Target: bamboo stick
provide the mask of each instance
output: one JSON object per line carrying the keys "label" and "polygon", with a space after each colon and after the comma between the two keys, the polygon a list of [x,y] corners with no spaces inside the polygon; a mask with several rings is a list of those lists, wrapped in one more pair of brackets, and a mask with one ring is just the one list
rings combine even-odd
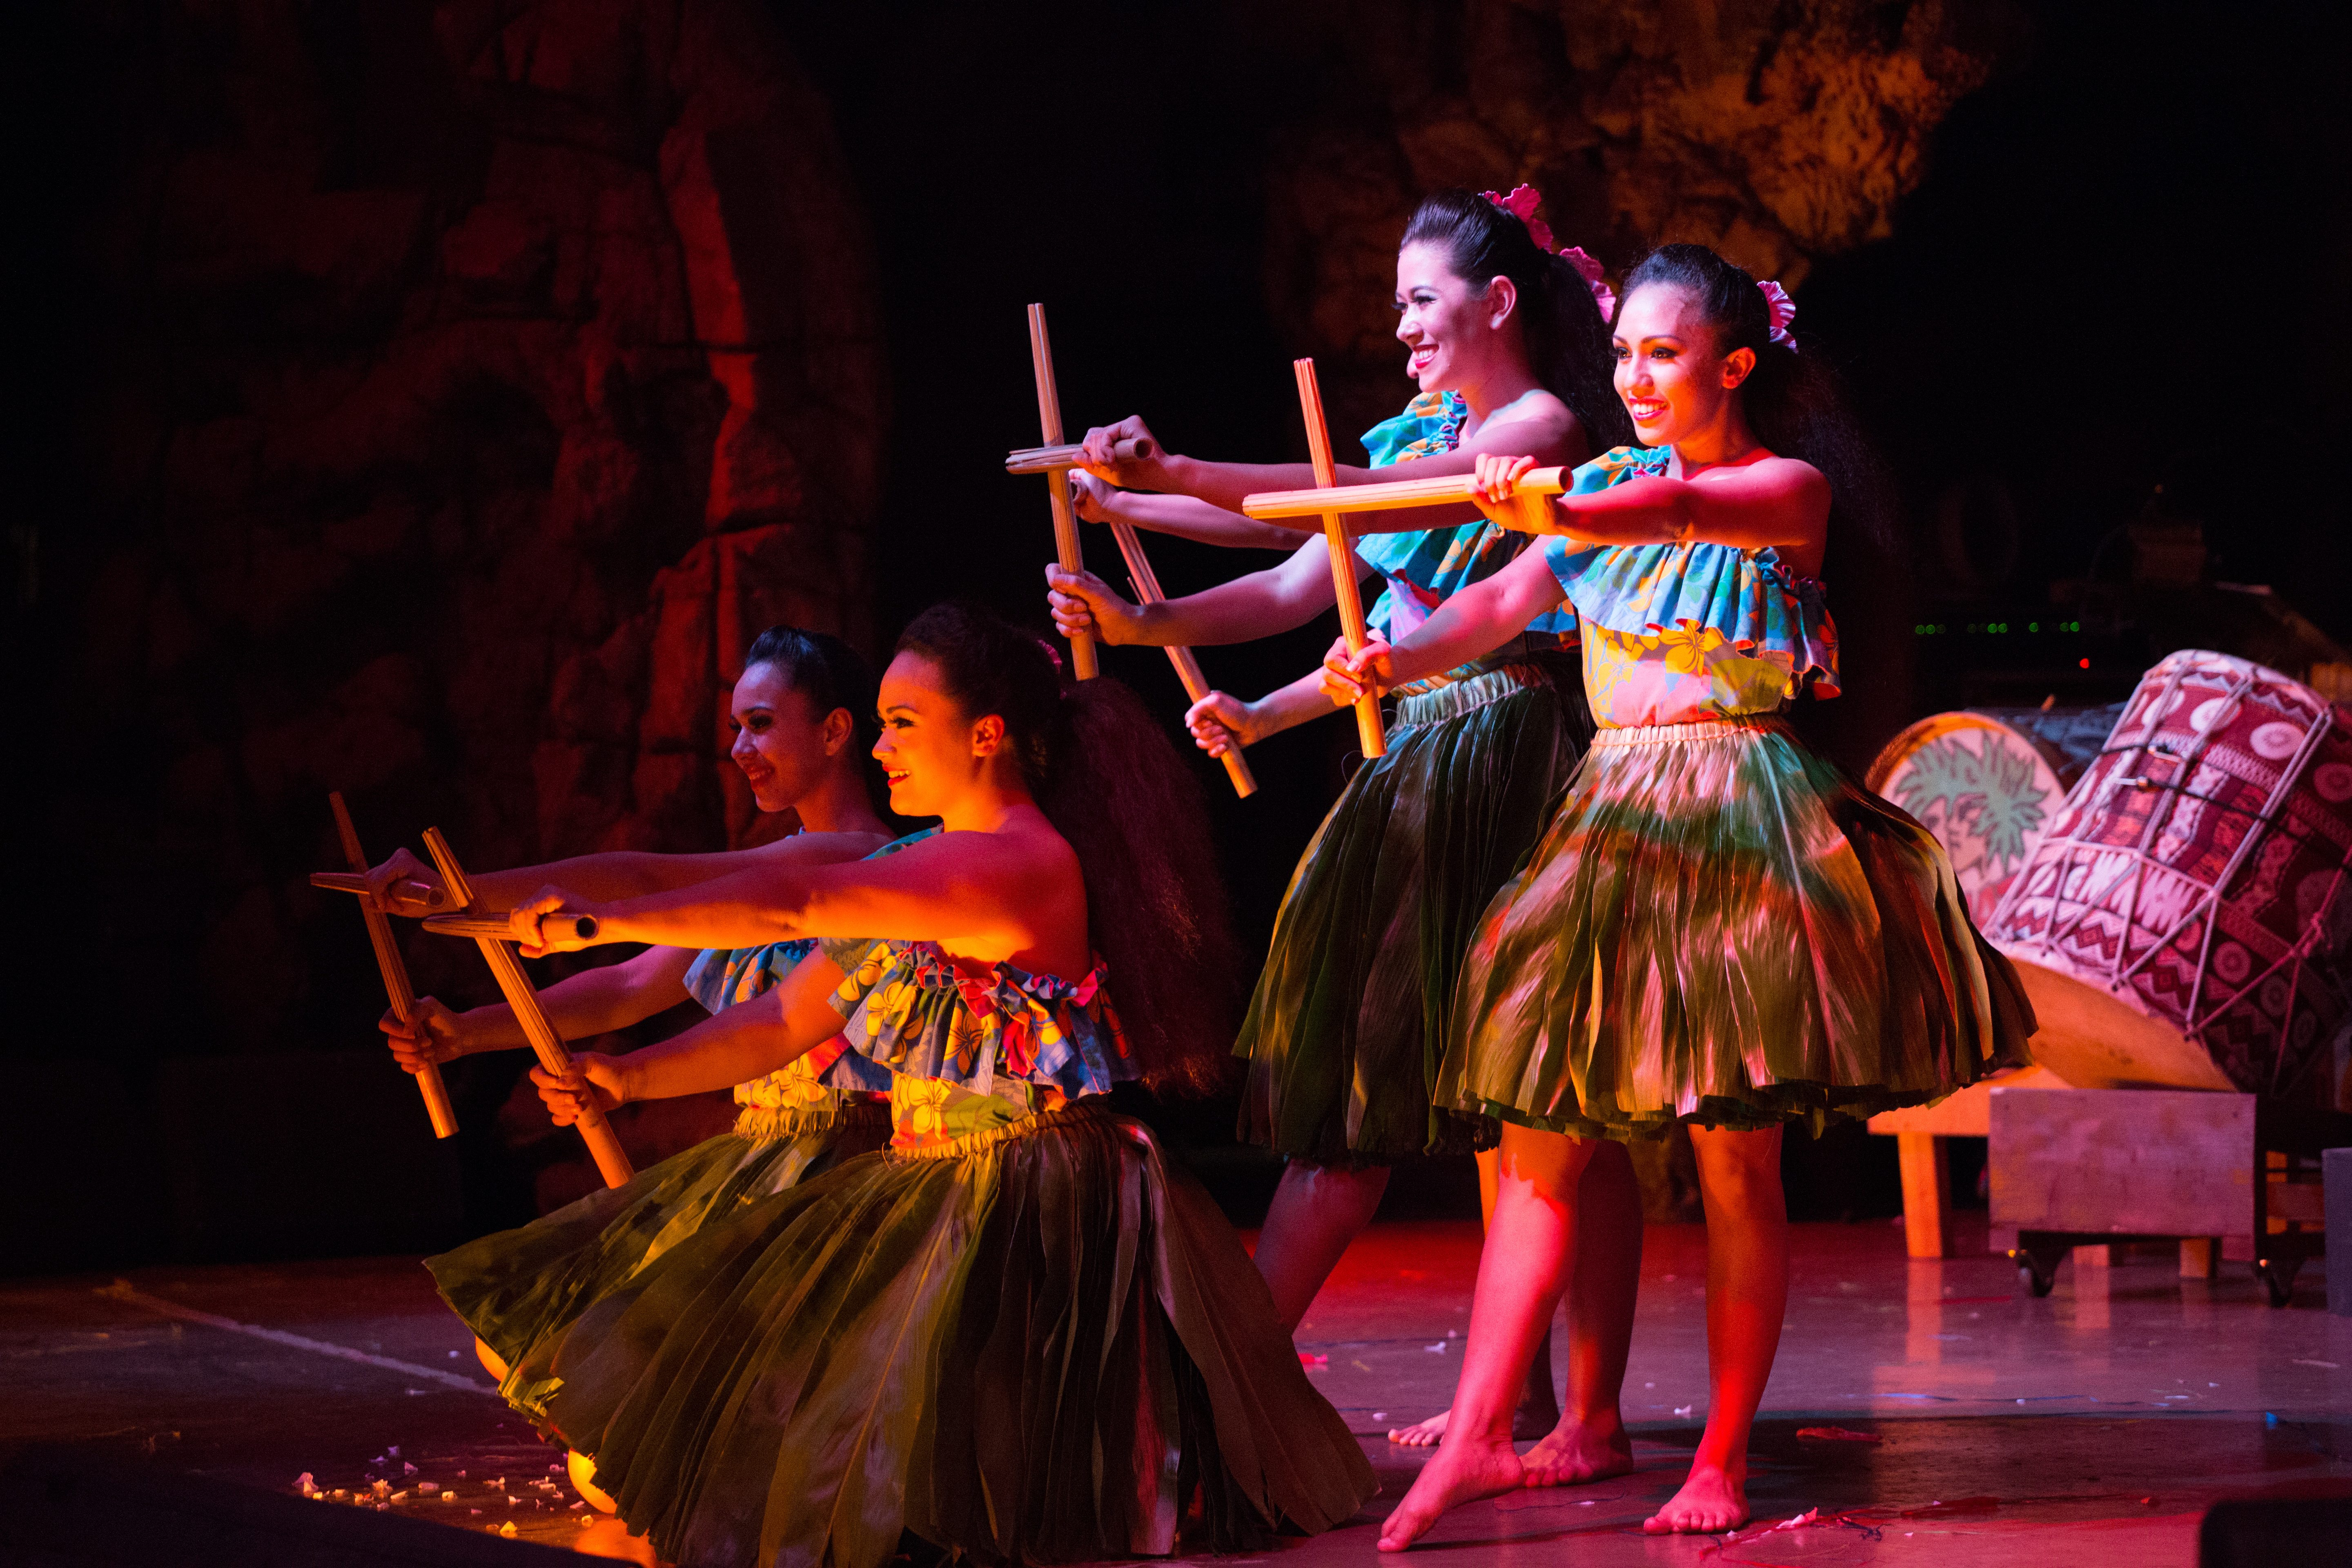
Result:
{"label": "bamboo stick", "polygon": [[[572,1066],[570,1053],[548,1020],[516,955],[503,940],[481,935],[476,942],[543,1067],[551,1074],[565,1075]],[[609,1188],[621,1186],[634,1177],[634,1170],[602,1110],[595,1103],[591,1091],[576,1124]],[[427,828],[425,842],[452,900],[464,909],[474,902],[470,885],[438,828]]]}
{"label": "bamboo stick", "polygon": [[[1471,476],[1464,475],[1347,486],[1346,510],[1352,512],[1406,509],[1473,500]],[[1268,521],[1328,515],[1328,496],[1319,489],[1255,493],[1244,498],[1243,510],[1251,518]],[[1570,470],[1558,467],[1530,470],[1517,486],[1523,519],[1536,531],[1559,531],[1546,520],[1549,505],[1542,498],[1564,492]]]}
{"label": "bamboo stick", "polygon": [[[424,929],[431,933],[476,939],[512,940],[510,923],[506,918],[461,915],[428,916],[423,922]],[[593,940],[599,928],[596,917],[582,915],[574,919],[574,929],[582,940]],[[562,914],[559,910],[548,918],[562,919]]]}
{"label": "bamboo stick", "polygon": [[[1063,431],[1043,304],[1032,303],[1027,308],[1033,362],[1044,445],[1054,447],[1062,444]],[[1066,468],[1046,468],[1059,564],[1064,570],[1075,573],[1085,569],[1076,522],[1070,500]],[[1084,633],[1070,637],[1073,666],[1078,679],[1093,679],[1099,672],[1094,639]]]}
{"label": "bamboo stick", "polygon": [[[1042,473],[1055,468],[1066,469],[1085,467],[1084,447],[1071,444],[1013,450],[1006,458],[1006,472],[1013,474]],[[1119,461],[1148,459],[1155,454],[1156,445],[1147,437],[1118,441],[1114,446],[1114,459]]]}
{"label": "bamboo stick", "polygon": [[[1306,426],[1310,457],[1325,507],[1321,513],[1324,533],[1329,552],[1343,632],[1350,653],[1360,651],[1367,642],[1367,630],[1359,592],[1354,558],[1345,530],[1341,512],[1328,505],[1338,483],[1312,358],[1303,358],[1293,362]],[[1366,758],[1378,758],[1385,753],[1385,734],[1378,697],[1369,690],[1355,704],[1361,752]]]}
{"label": "bamboo stick", "polygon": [[[1138,601],[1146,605],[1161,602],[1166,597],[1131,525],[1115,521],[1110,526],[1123,555]],[[1212,689],[1190,647],[1169,646],[1164,649],[1192,702],[1202,700]],[[1258,786],[1241,752],[1236,736],[1235,744],[1220,758],[1239,798],[1248,798]]]}
{"label": "bamboo stick", "polygon": [[[331,808],[347,860],[359,877],[363,917],[394,1014],[404,1025],[413,1025],[416,1011],[415,995],[387,915],[373,898],[367,895],[363,873],[369,868],[347,808],[339,792],[330,792]],[[453,1106],[436,1064],[426,1063],[415,1076],[436,1139],[447,1139],[458,1131]]]}
{"label": "bamboo stick", "polygon": [[[313,872],[309,881],[314,888],[366,896],[371,893],[366,875],[356,873]],[[410,880],[394,886],[416,889],[411,897],[430,906],[437,906],[445,900],[440,889],[420,882]]]}

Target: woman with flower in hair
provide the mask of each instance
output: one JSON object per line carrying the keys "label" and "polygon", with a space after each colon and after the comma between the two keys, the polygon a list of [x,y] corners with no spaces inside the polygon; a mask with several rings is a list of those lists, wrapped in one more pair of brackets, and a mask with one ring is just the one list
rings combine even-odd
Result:
{"label": "woman with flower in hair", "polygon": [[[578,946],[576,913],[597,917],[596,940],[727,948],[792,939],[817,944],[755,1007],[771,1027],[575,1060],[568,1075],[533,1074],[557,1119],[771,1074],[835,1037],[894,1075],[891,1143],[779,1192],[748,1189],[551,1337],[520,1408],[594,1463],[594,1480],[663,1558],[713,1568],[793,1562],[877,1568],[912,1537],[983,1561],[1066,1562],[1256,1546],[1282,1527],[1318,1531],[1349,1517],[1375,1488],[1360,1449],[1291,1355],[1261,1279],[1208,1195],[1105,1099],[1121,1079],[1176,1091],[1213,1082],[1226,1023],[1217,1004],[1234,959],[1195,785],[1138,701],[1113,679],[1066,685],[1046,646],[984,612],[948,605],[909,625],[880,684],[880,759],[898,813],[940,817],[941,831],[866,860],[814,866],[777,862],[678,890],[601,901],[549,888],[509,917],[527,953]],[[434,1258],[445,1296],[470,1323],[483,1304]],[[561,1215],[480,1246],[526,1247]]]}
{"label": "woman with flower in hair", "polygon": [[[1235,1053],[1250,1062],[1240,1134],[1286,1157],[1255,1256],[1286,1323],[1297,1326],[1343,1250],[1373,1214],[1396,1163],[1479,1150],[1483,1192],[1492,1194],[1493,1120],[1432,1105],[1429,1090],[1446,1045],[1450,996],[1473,921],[1538,834],[1590,731],[1570,656],[1572,613],[1536,620],[1514,644],[1410,687],[1397,706],[1387,755],[1359,768],[1298,862]],[[1420,391],[1403,413],[1364,434],[1370,466],[1340,468],[1341,484],[1379,480],[1407,461],[1416,475],[1466,474],[1481,453],[1543,452],[1549,462],[1579,462],[1629,433],[1607,381],[1605,289],[1598,263],[1577,248],[1557,252],[1531,186],[1509,194],[1444,191],[1423,201],[1404,230],[1397,260],[1397,333]],[[1115,461],[1118,444],[1151,435],[1132,418],[1087,436],[1097,481],[1081,483],[1085,513],[1226,543],[1276,543],[1294,551],[1287,562],[1194,595],[1146,606],[1128,603],[1090,574],[1047,571],[1057,623],[1114,643],[1226,644],[1290,629],[1333,606],[1334,584],[1325,544],[1238,515],[1244,494],[1314,484],[1309,467],[1206,462],[1150,447],[1151,457]],[[1532,1463],[1550,1479],[1591,1479],[1631,1466],[1617,1405],[1638,1272],[1640,1198],[1629,1159],[1611,1149],[1585,1192],[1588,1233],[1609,1241],[1571,1308],[1568,1415],[1559,1416],[1547,1350],[1531,1367],[1518,1421],[1522,1436],[1545,1437]],[[1452,514],[1419,512],[1420,530],[1364,539],[1358,565],[1384,581],[1369,622],[1392,638],[1406,636],[1451,594],[1492,576],[1528,542],[1463,504]],[[1212,692],[1187,715],[1200,746],[1216,755],[1333,710],[1311,677],[1251,702]],[[1391,1433],[1401,1443],[1435,1442],[1443,1416]]]}
{"label": "woman with flower in hair", "polygon": [[[1586,688],[1599,732],[1535,852],[1486,909],[1464,969],[1437,1101],[1500,1117],[1504,1176],[1484,1250],[1465,1359],[1445,1442],[1384,1527],[1381,1548],[1401,1551],[1454,1503],[1526,1484],[1509,1434],[1509,1404],[1544,1323],[1587,1255],[1576,1194],[1608,1142],[1690,1127],[1708,1226],[1709,1411],[1689,1478],[1644,1529],[1718,1532],[1746,1521],[1746,1444],[1776,1351],[1788,1291],[1787,1224],[1778,1167],[1782,1130],[1936,1100],[2021,1055],[2032,1016],[2013,971],[1975,931],[1948,858],[1924,827],[1806,751],[1780,715],[1797,697],[1836,693],[1837,647],[1819,578],[1833,528],[1874,527],[1870,465],[1819,356],[1798,354],[1787,296],[1700,247],[1678,245],[1656,250],[1630,274],[1612,334],[1616,388],[1646,446],[1620,447],[1580,468],[1549,514],[1559,533],[1447,603],[1409,637],[1328,658],[1325,686],[1336,703],[1458,664],[1567,602],[1580,617]],[[1508,501],[1529,460],[1486,455],[1475,474],[1486,504]]]}
{"label": "woman with flower in hair", "polygon": [[[740,1110],[732,1134],[706,1141],[692,1157],[567,1207],[563,1218],[530,1229],[527,1247],[495,1237],[436,1260],[443,1280],[477,1301],[478,1354],[511,1396],[527,1404],[553,1337],[680,1237],[751,1193],[778,1191],[887,1141],[891,1074],[835,1039],[774,1072],[732,1086]],[[799,828],[788,837],[752,849],[701,855],[604,852],[552,863],[476,874],[475,893],[484,908],[505,909],[555,880],[609,899],[685,886],[782,859],[810,865],[858,858],[887,847],[896,836],[880,765],[872,755],[876,679],[867,662],[837,637],[779,624],[752,640],[731,695],[732,757],[762,814],[795,813]],[[561,1036],[577,1040],[627,1027],[691,997],[711,1015],[682,1036],[698,1044],[730,1033],[772,1029],[761,1010],[740,1005],[764,994],[815,945],[802,939],[724,951],[656,945],[619,963],[578,972],[540,993],[541,1006]],[[503,1002],[456,1013],[428,995],[406,1022],[388,1012],[381,1023],[398,1063],[411,1073],[467,1055],[528,1047],[520,1025]],[[439,875],[402,849],[370,873],[371,887],[398,913],[431,913]],[[610,1501],[586,1482],[592,1468],[574,1453],[573,1479],[600,1508]]]}

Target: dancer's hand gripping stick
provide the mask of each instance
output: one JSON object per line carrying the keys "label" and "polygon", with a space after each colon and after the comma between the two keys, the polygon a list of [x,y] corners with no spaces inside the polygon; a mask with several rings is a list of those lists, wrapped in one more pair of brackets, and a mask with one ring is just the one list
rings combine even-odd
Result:
{"label": "dancer's hand gripping stick", "polygon": [[[562,1041],[545,1016],[521,963],[504,940],[479,934],[475,940],[541,1064],[551,1074],[567,1075],[572,1061]],[[633,1178],[635,1172],[602,1110],[596,1106],[592,1094],[586,1100],[576,1123],[608,1187],[618,1187]],[[468,910],[474,902],[470,885],[438,828],[428,828],[424,836],[426,846],[453,901]]]}
{"label": "dancer's hand gripping stick", "polygon": [[[1367,640],[1366,626],[1359,592],[1355,562],[1339,510],[1328,507],[1320,512],[1332,566],[1338,606],[1349,652],[1360,652]],[[1337,488],[1336,472],[1312,358],[1303,358],[1293,362],[1318,489],[1327,495]],[[1366,758],[1378,758],[1385,753],[1385,734],[1378,697],[1369,691],[1355,703],[1361,752]]]}
{"label": "dancer's hand gripping stick", "polygon": [[[404,1026],[412,1023],[415,1013],[415,1000],[388,916],[366,890],[363,877],[369,868],[345,804],[339,792],[331,792],[329,801],[341,845],[353,872],[361,874],[360,891],[362,910],[393,1011]],[[436,1138],[449,1138],[458,1130],[453,1106],[436,1065],[427,1063],[415,1076]]]}
{"label": "dancer's hand gripping stick", "polygon": [[[1047,448],[1062,445],[1063,432],[1043,305],[1034,302],[1027,307],[1033,363],[1044,444]],[[1084,570],[1077,524],[1069,494],[1066,467],[1049,467],[1041,470],[1047,477],[1059,565],[1073,574]],[[1073,667],[1077,679],[1091,679],[1099,672],[1093,637],[1079,633],[1070,637]]]}

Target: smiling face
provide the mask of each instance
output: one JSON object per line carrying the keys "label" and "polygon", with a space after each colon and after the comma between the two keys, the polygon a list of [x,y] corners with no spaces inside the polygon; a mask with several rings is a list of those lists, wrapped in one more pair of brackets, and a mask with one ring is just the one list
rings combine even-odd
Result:
{"label": "smiling face", "polygon": [[735,734],[730,755],[747,778],[761,812],[773,813],[788,809],[814,791],[848,742],[854,730],[846,709],[818,714],[809,699],[788,685],[782,673],[772,665],[758,664],[748,668],[734,688],[730,717]]}
{"label": "smiling face", "polygon": [[1615,388],[1633,419],[1641,443],[1653,447],[1675,444],[1698,432],[1714,429],[1737,410],[1738,388],[1756,364],[1754,353],[1743,346],[1726,355],[1718,352],[1717,330],[1701,316],[1697,300],[1686,290],[1662,283],[1639,287],[1622,304],[1612,341]]}
{"label": "smiling face", "polygon": [[1409,349],[1408,370],[1423,392],[1456,390],[1486,379],[1499,356],[1518,353],[1515,286],[1505,277],[1477,287],[1455,274],[1444,248],[1430,243],[1413,243],[1399,251],[1395,306],[1401,315],[1396,335]]}
{"label": "smiling face", "polygon": [[872,751],[884,768],[893,812],[914,817],[945,816],[989,776],[991,761],[1003,745],[1005,725],[1000,715],[969,719],[945,689],[938,666],[919,654],[905,650],[896,656],[881,679],[877,704],[882,731]]}

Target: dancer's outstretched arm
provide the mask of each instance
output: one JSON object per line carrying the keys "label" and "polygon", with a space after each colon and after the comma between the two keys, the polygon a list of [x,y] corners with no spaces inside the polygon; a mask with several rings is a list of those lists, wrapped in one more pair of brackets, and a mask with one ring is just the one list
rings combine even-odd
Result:
{"label": "dancer's outstretched arm", "polygon": [[530,1074],[559,1126],[576,1120],[591,1092],[604,1110],[633,1100],[676,1097],[733,1086],[774,1071],[838,1034],[845,1022],[833,997],[844,976],[840,968],[820,952],[812,953],[780,982],[772,994],[722,1011],[668,1040],[616,1058],[589,1051],[573,1054],[572,1072],[559,1077],[538,1066]]}
{"label": "dancer's outstretched arm", "polygon": [[[1202,592],[1150,605],[1130,603],[1093,573],[1069,573],[1054,564],[1045,568],[1050,609],[1061,635],[1090,634],[1111,645],[1213,646],[1248,641],[1296,628],[1336,604],[1336,591],[1328,549],[1319,539],[1298,546],[1294,533],[1292,555],[1279,565],[1247,574]],[[1359,581],[1370,571],[1358,561]]]}
{"label": "dancer's outstretched arm", "polygon": [[1344,639],[1335,642],[1318,678],[1322,691],[1335,705],[1349,706],[1369,691],[1377,696],[1397,685],[1443,672],[1496,649],[1523,632],[1534,619],[1561,604],[1566,595],[1540,550],[1530,548],[1493,576],[1450,595],[1422,626],[1396,645],[1374,636],[1359,650],[1350,654]]}
{"label": "dancer's outstretched arm", "polygon": [[[1644,475],[1596,491],[1552,496],[1549,510],[1559,532],[1586,542],[1606,545],[1709,542],[1747,550],[1772,547],[1818,553],[1825,535],[1832,498],[1828,482],[1816,468],[1799,459],[1772,457],[1750,463],[1708,468],[1692,479]],[[1503,508],[1517,493],[1517,481],[1536,464],[1531,458],[1480,458],[1473,475],[1476,489],[1498,510],[1488,515],[1514,526],[1518,513]]]}
{"label": "dancer's outstretched arm", "polygon": [[[543,887],[558,884],[587,897],[609,900],[627,899],[685,888],[759,867],[821,865],[859,860],[889,841],[883,834],[856,832],[817,834],[805,832],[751,849],[698,854],[664,854],[638,851],[607,851],[537,865],[469,875],[478,907],[503,911]],[[388,912],[412,918],[454,912],[446,901],[428,903],[425,893],[443,890],[438,872],[403,847],[368,873],[369,887]]]}
{"label": "dancer's outstretched arm", "polygon": [[[683,980],[697,953],[688,948],[654,947],[622,963],[584,971],[538,992],[540,1005],[561,1037],[569,1040],[590,1037],[642,1021],[688,997]],[[530,1043],[507,1003],[491,1004],[457,1014],[431,996],[420,997],[409,1023],[388,1010],[378,1023],[401,1067],[413,1074],[467,1054],[530,1047]]]}
{"label": "dancer's outstretched arm", "polygon": [[1296,547],[1297,531],[1260,521],[1189,496],[1122,490],[1084,470],[1074,470],[1070,475],[1073,502],[1081,520],[1092,522],[1121,521],[1137,528],[1228,548],[1255,548],[1286,552]]}
{"label": "dancer's outstretched arm", "polygon": [[[887,931],[894,939],[947,942],[961,955],[992,962],[1027,950],[1068,917],[1073,896],[1083,917],[1083,885],[1073,851],[1056,834],[964,831],[942,833],[883,858],[828,866],[769,864],[683,889],[622,900],[590,900],[561,887],[549,887],[511,911],[509,927],[528,957],[619,942],[728,948],[805,937],[853,937]],[[541,921],[557,910],[595,918],[595,935],[583,939],[571,920]]]}

